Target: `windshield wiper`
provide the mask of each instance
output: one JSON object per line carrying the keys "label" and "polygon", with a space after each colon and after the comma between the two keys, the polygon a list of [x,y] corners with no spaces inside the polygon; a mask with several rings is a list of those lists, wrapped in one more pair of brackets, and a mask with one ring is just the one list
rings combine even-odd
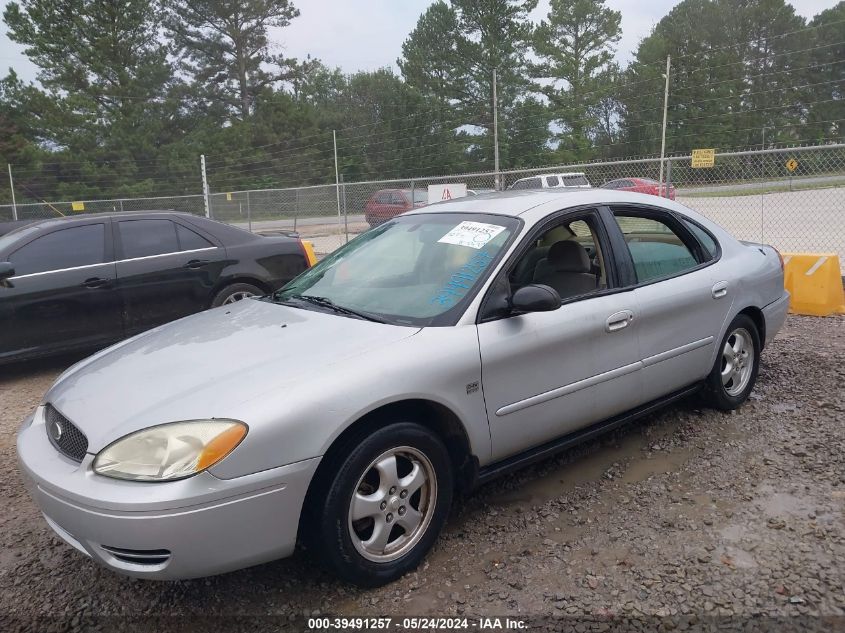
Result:
{"label": "windshield wiper", "polygon": [[285,299],[292,299],[307,302],[322,307],[327,308],[339,314],[344,314],[357,317],[366,320],[381,323],[387,323],[384,319],[368,313],[355,310],[335,304],[331,299],[325,297],[297,294],[290,295]]}

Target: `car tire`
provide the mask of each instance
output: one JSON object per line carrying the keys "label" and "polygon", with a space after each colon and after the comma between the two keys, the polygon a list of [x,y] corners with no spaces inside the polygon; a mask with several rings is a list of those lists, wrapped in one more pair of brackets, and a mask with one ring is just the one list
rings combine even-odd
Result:
{"label": "car tire", "polygon": [[360,586],[375,587],[393,581],[417,566],[435,542],[448,516],[453,494],[453,474],[449,453],[438,436],[422,425],[412,422],[398,422],[369,433],[348,444],[350,450],[338,462],[336,473],[320,498],[315,500],[316,529],[309,540],[312,547],[322,555],[325,563],[343,578]]}
{"label": "car tire", "polygon": [[718,350],[716,361],[707,379],[707,387],[704,393],[706,403],[714,408],[727,411],[737,409],[747,400],[756,382],[759,369],[761,346],[758,330],[752,319],[744,314],[740,314],[730,324]]}
{"label": "car tire", "polygon": [[235,283],[222,288],[214,297],[212,301],[211,307],[218,307],[224,305],[233,303],[249,297],[262,296],[266,294],[263,290],[254,285],[245,283]]}

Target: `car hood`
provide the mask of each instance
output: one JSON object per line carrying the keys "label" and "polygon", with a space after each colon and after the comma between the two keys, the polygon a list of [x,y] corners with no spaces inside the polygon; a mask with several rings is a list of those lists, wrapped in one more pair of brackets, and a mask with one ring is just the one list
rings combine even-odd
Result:
{"label": "car hood", "polygon": [[170,323],[108,348],[68,369],[47,393],[45,399],[83,431],[89,439],[89,452],[96,452],[119,437],[143,428],[172,421],[217,417],[239,419],[243,403],[270,392],[279,397],[302,381],[319,381],[329,367],[417,333],[419,328],[395,326],[277,304],[261,300],[245,300],[233,305],[214,309]]}

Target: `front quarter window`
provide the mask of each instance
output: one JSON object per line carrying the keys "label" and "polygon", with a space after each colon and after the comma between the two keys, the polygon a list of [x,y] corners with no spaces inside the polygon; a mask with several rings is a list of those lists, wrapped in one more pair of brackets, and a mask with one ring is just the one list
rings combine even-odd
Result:
{"label": "front quarter window", "polygon": [[327,299],[334,305],[368,315],[375,315],[389,323],[420,326],[454,324],[517,232],[520,221],[512,217],[482,214],[435,213],[401,216],[358,237],[292,281],[271,298],[275,301],[294,304],[312,310],[314,302],[304,303],[302,299]]}

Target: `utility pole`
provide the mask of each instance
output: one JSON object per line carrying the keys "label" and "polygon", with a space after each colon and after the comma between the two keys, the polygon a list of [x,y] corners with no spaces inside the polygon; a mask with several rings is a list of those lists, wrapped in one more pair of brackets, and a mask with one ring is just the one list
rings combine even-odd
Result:
{"label": "utility pole", "polygon": [[[342,225],[341,212],[340,185],[338,158],[337,149],[336,130],[333,130],[333,139],[334,157],[336,180],[336,193],[337,203],[338,223],[339,231]],[[347,241],[348,239],[348,233],[347,235]]]}
{"label": "utility pole", "polygon": [[499,169],[499,154],[498,131],[498,110],[497,87],[497,70],[493,69],[493,123],[494,145],[494,162],[495,182],[494,187],[497,191],[502,189],[501,188]]}
{"label": "utility pole", "polygon": [[670,70],[671,56],[667,54],[666,66],[664,99],[663,116],[662,131],[661,152],[659,172],[659,181],[662,187],[663,183],[663,175],[665,151],[666,132],[669,86]]}
{"label": "utility pole", "polygon": [[14,184],[12,174],[11,165],[7,163],[10,184],[12,203],[13,216],[13,220],[18,221],[14,188]]}
{"label": "utility pole", "polygon": [[205,155],[201,154],[201,170],[205,215],[207,218],[211,218],[211,214],[208,183],[206,169]]}

